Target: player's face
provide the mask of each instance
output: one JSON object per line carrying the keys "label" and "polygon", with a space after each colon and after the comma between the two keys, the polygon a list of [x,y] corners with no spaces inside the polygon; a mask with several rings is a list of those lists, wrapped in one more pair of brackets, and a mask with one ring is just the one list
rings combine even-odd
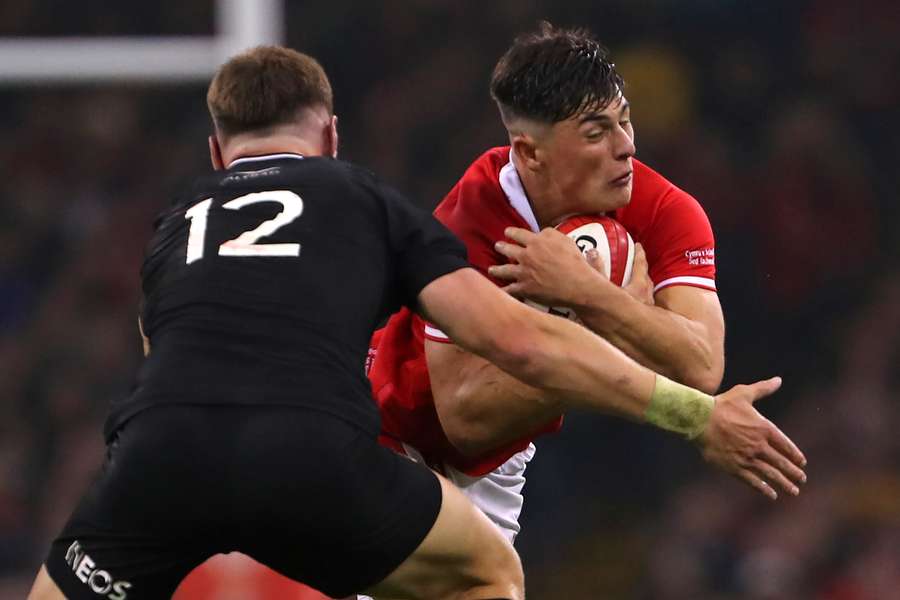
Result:
{"label": "player's face", "polygon": [[569,119],[554,124],[544,143],[545,176],[555,193],[561,214],[606,212],[620,208],[630,201],[632,189],[632,158],[635,152],[634,133],[630,118],[629,104],[623,95],[602,110],[588,110]]}

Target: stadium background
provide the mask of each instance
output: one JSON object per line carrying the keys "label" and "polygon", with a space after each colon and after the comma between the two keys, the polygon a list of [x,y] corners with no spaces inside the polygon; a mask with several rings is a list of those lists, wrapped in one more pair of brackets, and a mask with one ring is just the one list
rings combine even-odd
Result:
{"label": "stadium background", "polygon": [[[332,78],[342,133],[341,157],[369,166],[430,209],[475,157],[505,139],[486,87],[491,67],[515,35],[547,17],[559,25],[587,25],[606,43],[629,86],[639,157],[702,201],[717,233],[718,281],[728,327],[726,385],[782,374],[785,389],[760,405],[807,452],[809,481],[800,498],[771,503],[705,467],[692,448],[644,428],[597,416],[573,414],[560,435],[542,439],[530,472],[519,545],[532,599],[756,599],[879,600],[900,597],[900,293],[898,210],[900,137],[900,9],[890,0],[779,2],[724,0],[501,1],[395,0],[384,2],[285,2],[284,40],[318,57]],[[52,535],[56,532],[103,455],[100,426],[109,400],[127,392],[139,357],[136,315],[139,263],[153,215],[167,204],[170,191],[198,169],[207,169],[205,87],[201,82],[16,83],[0,80],[0,598],[23,597]],[[212,33],[215,20],[213,0],[156,3],[25,0],[0,4],[0,36],[198,35]],[[207,568],[180,597],[228,599],[317,596],[287,587],[232,558]]]}

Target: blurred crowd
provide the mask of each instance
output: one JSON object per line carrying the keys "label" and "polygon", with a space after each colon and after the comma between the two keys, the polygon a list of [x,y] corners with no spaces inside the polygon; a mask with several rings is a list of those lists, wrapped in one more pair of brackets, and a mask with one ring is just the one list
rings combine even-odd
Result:
{"label": "blurred crowd", "polygon": [[[533,28],[539,19],[591,28],[611,49],[631,101],[639,157],[701,200],[717,235],[718,285],[728,324],[726,385],[782,374],[786,387],[760,406],[807,452],[809,479],[800,497],[772,504],[706,468],[692,448],[637,426],[589,415],[571,415],[561,434],[542,440],[530,469],[520,546],[531,598],[740,599],[881,600],[900,596],[900,294],[900,168],[900,10],[889,0],[774,2],[640,0],[597,2],[390,0],[380,3],[286,3],[287,43],[319,57],[333,81],[344,158],[364,164],[431,209],[477,155],[505,139],[486,87],[492,66],[516,33]],[[21,597],[55,534],[104,456],[101,426],[109,401],[128,392],[141,350],[136,326],[140,261],[153,219],[185,179],[207,167],[205,86],[148,84],[0,87],[0,419],[0,598]],[[56,3],[34,0],[2,6],[0,35],[204,33],[211,27],[211,1],[192,0],[132,12],[130,3]]]}

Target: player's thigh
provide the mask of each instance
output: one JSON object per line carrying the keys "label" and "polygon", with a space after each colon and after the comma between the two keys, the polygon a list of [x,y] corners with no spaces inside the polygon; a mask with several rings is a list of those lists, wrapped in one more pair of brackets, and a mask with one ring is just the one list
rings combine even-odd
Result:
{"label": "player's thigh", "polygon": [[506,539],[513,543],[520,530],[519,519],[524,502],[523,489],[526,481],[525,471],[536,450],[533,443],[528,448],[512,456],[504,463],[492,471],[481,476],[472,477],[447,465],[444,471],[449,479],[499,528]]}
{"label": "player's thigh", "polygon": [[230,484],[229,474],[218,467],[220,444],[214,439],[206,439],[205,432],[212,429],[207,412],[198,412],[190,407],[167,406],[152,408],[137,415],[120,428],[109,445],[106,459],[59,534],[52,542],[44,563],[48,575],[69,600],[133,600],[169,597],[188,573],[210,556],[229,548],[221,533],[231,522],[228,511],[230,504],[221,492]]}
{"label": "player's thigh", "polygon": [[42,565],[29,594],[26,600],[66,600],[65,596],[56,584],[50,577],[45,567]]}
{"label": "player's thigh", "polygon": [[439,476],[443,498],[440,512],[431,530],[415,551],[383,581],[365,592],[377,597],[445,598],[506,598],[515,599],[523,597],[524,578],[518,556],[512,546],[489,520],[448,480]]}

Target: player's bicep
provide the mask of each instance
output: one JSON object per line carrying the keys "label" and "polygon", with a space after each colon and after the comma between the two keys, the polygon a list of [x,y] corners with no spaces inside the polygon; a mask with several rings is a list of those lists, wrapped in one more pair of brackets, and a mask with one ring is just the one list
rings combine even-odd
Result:
{"label": "player's bicep", "polygon": [[436,411],[445,431],[452,433],[456,423],[465,386],[468,379],[467,375],[477,363],[484,366],[491,364],[483,359],[466,351],[455,344],[444,342],[438,342],[425,338],[424,346],[430,383]]}
{"label": "player's bicep", "polygon": [[717,293],[711,290],[698,287],[682,285],[676,285],[664,288],[655,294],[655,302],[657,306],[682,316],[692,322],[694,331],[703,337],[710,348],[714,371],[724,372],[724,344],[725,328],[723,311]]}
{"label": "player's bicep", "polygon": [[654,297],[656,305],[681,315],[690,320],[700,323],[712,332],[720,331],[724,336],[724,316],[718,296],[716,292],[704,288],[682,285],[667,287],[657,292]]}
{"label": "player's bicep", "polygon": [[424,347],[433,396],[437,405],[450,405],[469,384],[480,381],[480,376],[486,368],[499,373],[498,369],[486,360],[452,343],[436,341],[426,338],[424,342]]}
{"label": "player's bicep", "polygon": [[424,342],[425,353],[432,390],[436,400],[440,397],[444,397],[453,393],[458,386],[460,377],[464,371],[464,364],[467,358],[475,356],[452,343],[446,342],[439,342],[426,338]]}

